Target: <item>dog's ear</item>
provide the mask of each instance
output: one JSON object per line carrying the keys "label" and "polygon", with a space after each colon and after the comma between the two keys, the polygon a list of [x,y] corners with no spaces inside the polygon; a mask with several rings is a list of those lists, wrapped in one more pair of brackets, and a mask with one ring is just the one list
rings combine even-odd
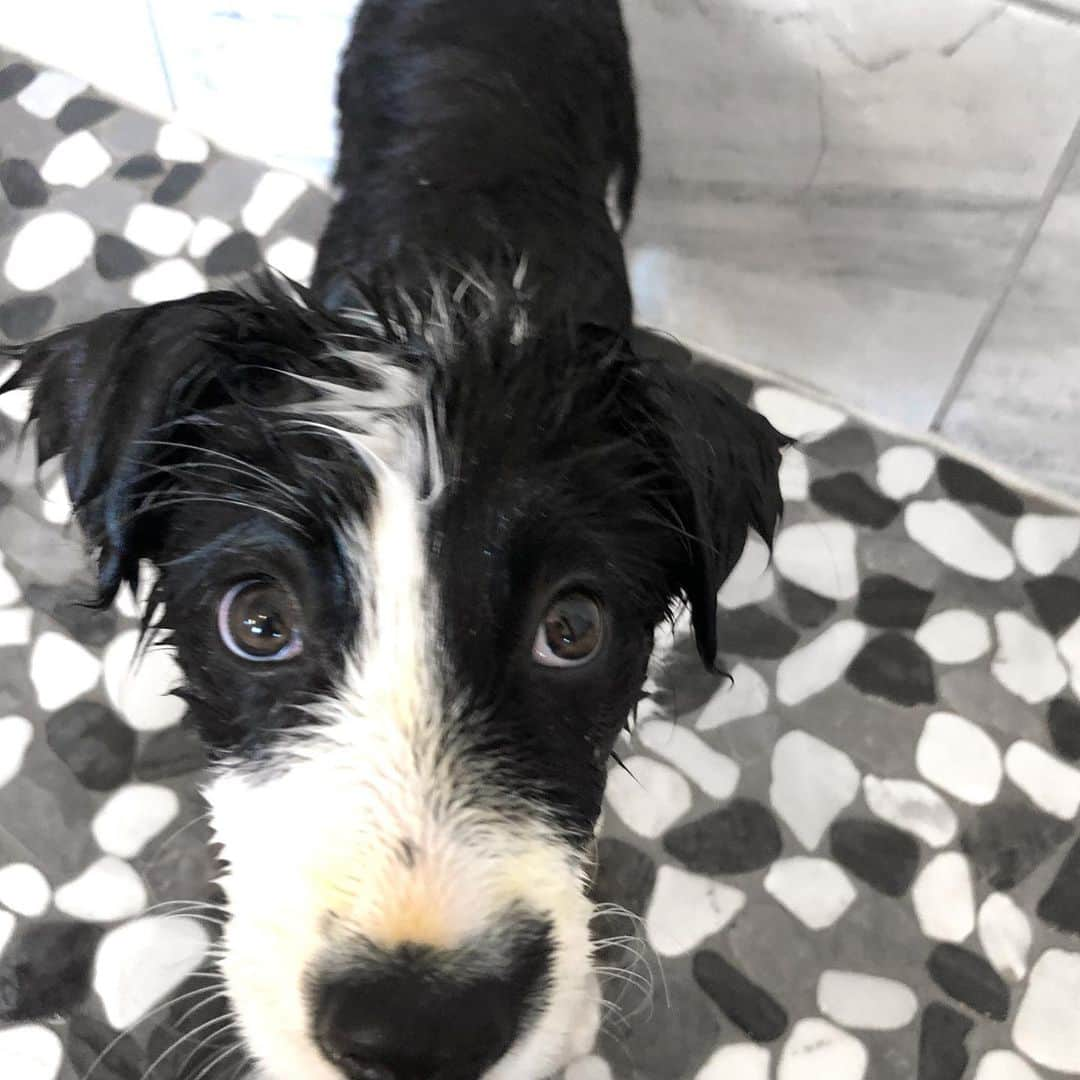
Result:
{"label": "dog's ear", "polygon": [[136,584],[139,558],[153,556],[153,525],[136,511],[153,480],[153,441],[174,438],[169,425],[205,405],[207,394],[222,394],[223,355],[210,342],[242,336],[256,301],[237,293],[213,292],[175,301],[110,313],[26,345],[0,347],[0,358],[15,359],[19,365],[0,391],[32,387],[31,421],[35,421],[39,465],[61,454],[66,482],[77,519],[92,547],[99,551],[100,600],[104,605],[113,599],[121,583]]}
{"label": "dog's ear", "polygon": [[770,546],[783,507],[778,478],[782,449],[792,441],[775,430],[768,420],[742,403],[726,388],[726,373],[707,362],[693,360],[685,348],[655,336],[636,333],[633,342],[648,390],[651,425],[659,437],[658,452],[668,497],[684,537],[684,557],[676,572],[676,585],[689,604],[698,651],[707,668],[715,667],[717,647],[717,592],[742,554],[749,529],[754,529]]}

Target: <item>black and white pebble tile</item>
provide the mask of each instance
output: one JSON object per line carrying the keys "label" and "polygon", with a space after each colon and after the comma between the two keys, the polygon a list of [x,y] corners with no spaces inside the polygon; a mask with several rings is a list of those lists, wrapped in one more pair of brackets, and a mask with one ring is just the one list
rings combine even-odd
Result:
{"label": "black and white pebble tile", "polygon": [[[633,737],[611,777],[596,897],[640,916],[599,919],[612,1006],[594,1053],[567,1070],[567,1080],[1029,1080],[1080,1073],[1080,515],[1014,491],[969,465],[865,426],[834,407],[731,373],[731,387],[799,440],[782,469],[788,509],[771,564],[755,540],[721,594],[721,637],[733,683],[704,676],[682,631],[662,642]],[[240,1075],[228,1043],[194,1040],[170,1052],[185,1025],[214,1033],[203,970],[215,927],[197,903],[212,898],[212,864],[196,788],[202,758],[175,699],[159,696],[175,674],[169,654],[153,651],[132,676],[135,601],[125,597],[118,615],[92,615],[74,603],[87,593],[86,565],[55,473],[37,488],[14,438],[27,401],[0,400],[0,1071],[5,1080],[206,1078]],[[198,135],[113,105],[73,78],[0,54],[0,340],[20,339],[124,303],[155,301],[241,276],[263,258],[298,279],[309,272],[327,197],[295,178],[219,153]]]}

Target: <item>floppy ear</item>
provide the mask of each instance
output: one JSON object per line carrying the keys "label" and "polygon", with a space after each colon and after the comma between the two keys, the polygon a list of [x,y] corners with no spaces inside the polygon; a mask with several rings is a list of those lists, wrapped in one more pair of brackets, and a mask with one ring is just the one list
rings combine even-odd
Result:
{"label": "floppy ear", "polygon": [[775,430],[769,421],[734,397],[725,386],[725,372],[708,363],[692,359],[687,349],[653,335],[635,334],[634,344],[650,384],[652,422],[659,424],[662,444],[661,455],[671,501],[686,540],[685,558],[675,577],[689,604],[698,651],[707,668],[714,668],[717,649],[717,592],[741,555],[751,527],[770,545],[783,508],[778,476],[782,449],[792,441]]}
{"label": "floppy ear", "polygon": [[99,550],[100,602],[110,603],[122,582],[136,584],[139,558],[152,557],[157,543],[151,521],[135,512],[154,475],[149,463],[154,451],[147,439],[171,439],[166,426],[203,406],[208,394],[223,396],[225,365],[236,356],[224,356],[207,342],[222,337],[234,340],[242,336],[255,302],[249,297],[227,292],[212,292],[181,300],[114,312],[30,344],[0,348],[0,358],[14,358],[20,364],[0,391],[33,386],[31,420],[37,421],[38,464],[63,454],[65,479],[78,521],[92,547]]}

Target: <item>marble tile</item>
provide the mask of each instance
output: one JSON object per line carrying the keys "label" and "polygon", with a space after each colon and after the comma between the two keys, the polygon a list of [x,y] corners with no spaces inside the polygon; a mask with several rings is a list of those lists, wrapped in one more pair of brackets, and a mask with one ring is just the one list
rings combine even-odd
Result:
{"label": "marble tile", "polygon": [[[787,373],[911,427],[927,425],[988,305],[993,300],[1077,118],[1076,95],[1061,93],[1080,69],[1080,28],[996,0],[961,0],[945,5],[896,5],[883,0],[627,0],[625,6],[640,82],[645,169],[639,210],[632,230],[633,270],[641,317],[724,354]],[[1016,63],[1016,56],[1038,57],[1038,63]]]}
{"label": "marble tile", "polygon": [[10,7],[19,9],[16,17],[0,19],[0,44],[56,68],[79,76],[98,90],[160,115],[166,114],[172,109],[168,86],[155,41],[153,27],[145,0],[37,0],[33,3],[14,4]]}
{"label": "marble tile", "polygon": [[1076,425],[1080,410],[1080,312],[1075,301],[1080,287],[1080,162],[1074,164],[965,382],[945,418],[943,433],[950,439],[1013,466],[1050,487],[1080,495],[1080,452],[1076,438]]}
{"label": "marble tile", "polygon": [[356,0],[184,0],[148,0],[159,32],[165,62],[180,119],[228,149],[310,176],[325,176],[330,172],[336,145],[335,87],[339,53],[346,39]]}

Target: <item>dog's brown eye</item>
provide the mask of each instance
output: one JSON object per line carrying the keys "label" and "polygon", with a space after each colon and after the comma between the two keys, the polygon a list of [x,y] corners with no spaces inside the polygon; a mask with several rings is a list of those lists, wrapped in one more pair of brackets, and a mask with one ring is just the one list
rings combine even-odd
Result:
{"label": "dog's brown eye", "polygon": [[548,610],[538,628],[533,646],[533,658],[542,665],[557,667],[577,666],[589,660],[598,651],[603,635],[603,617],[600,607],[594,599],[582,593],[567,593],[556,600]]}
{"label": "dog's brown eye", "polygon": [[260,581],[246,581],[232,587],[221,600],[218,613],[218,627],[221,638],[231,651],[246,659],[256,661],[281,661],[293,658],[301,652],[300,615],[297,603],[291,593],[278,584]]}

